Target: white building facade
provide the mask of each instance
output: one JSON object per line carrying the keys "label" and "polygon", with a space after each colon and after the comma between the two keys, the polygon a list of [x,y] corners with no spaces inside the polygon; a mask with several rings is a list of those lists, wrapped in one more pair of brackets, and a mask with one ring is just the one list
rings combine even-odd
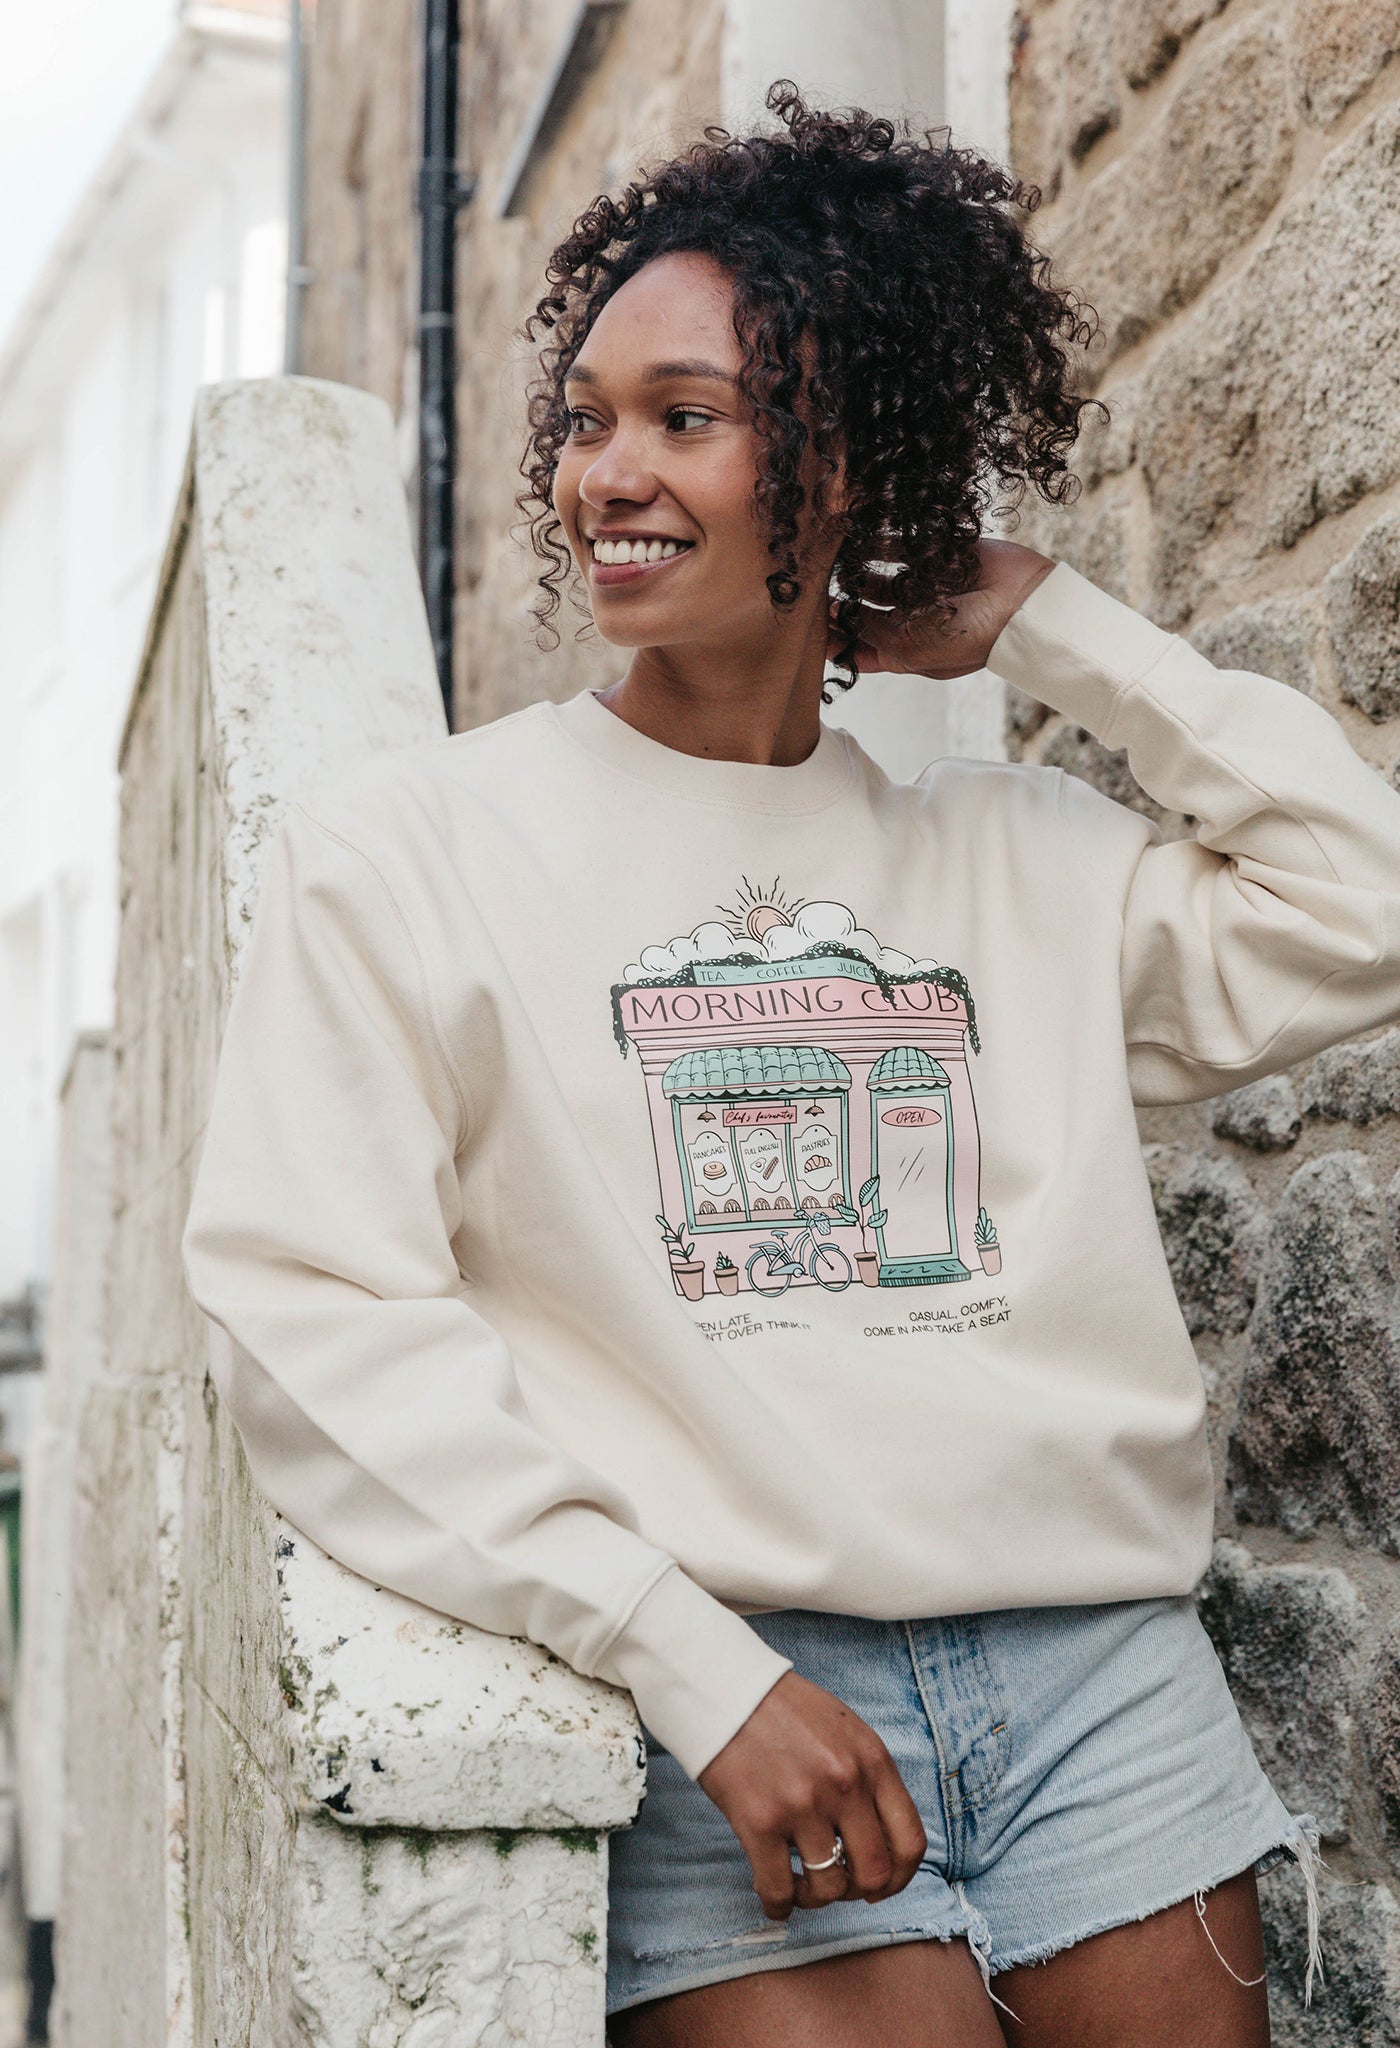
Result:
{"label": "white building facade", "polygon": [[[193,394],[202,382],[273,373],[281,367],[286,235],[285,9],[280,0],[246,0],[239,6],[185,4],[173,21],[171,41],[127,126],[92,183],[0,351],[0,1161],[0,1304],[44,1285],[50,1258],[53,1168],[60,1087],[79,1035],[110,1023],[116,922],[116,750],[188,440]],[[0,1401],[12,1449],[25,1435],[25,1397],[0,1381]]]}

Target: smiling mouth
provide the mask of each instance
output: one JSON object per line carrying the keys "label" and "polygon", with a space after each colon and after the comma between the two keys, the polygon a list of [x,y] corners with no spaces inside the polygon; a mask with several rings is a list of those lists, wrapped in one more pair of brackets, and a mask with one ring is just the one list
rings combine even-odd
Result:
{"label": "smiling mouth", "polygon": [[600,585],[614,585],[636,581],[670,566],[692,551],[694,544],[668,539],[640,537],[634,540],[593,540],[589,548],[589,566],[593,580]]}

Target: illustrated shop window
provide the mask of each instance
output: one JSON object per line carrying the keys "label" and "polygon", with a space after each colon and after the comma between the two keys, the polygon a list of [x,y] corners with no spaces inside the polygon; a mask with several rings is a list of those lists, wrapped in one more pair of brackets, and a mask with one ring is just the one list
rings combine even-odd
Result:
{"label": "illustrated shop window", "polygon": [[826,1210],[846,1199],[846,1105],[842,1093],[789,1100],[710,1099],[675,1105],[678,1145],[689,1213],[694,1228],[791,1219],[797,1212]]}
{"label": "illustrated shop window", "polygon": [[730,1119],[734,1142],[747,1193],[750,1215],[792,1215],[795,1208],[793,1193],[794,1180],[788,1155],[788,1136],[797,1108],[791,1103],[725,1103],[720,1111]]}
{"label": "illustrated shop window", "polygon": [[777,1222],[849,1203],[847,1126],[850,1073],[843,1061],[820,1046],[720,1046],[696,1048],[673,1059],[662,1077],[663,1093],[671,1102],[677,1152],[690,1227],[701,1231],[757,1222]]}
{"label": "illustrated shop window", "polygon": [[725,1216],[737,1222],[747,1214],[746,1198],[730,1130],[723,1124],[720,1105],[706,1102],[678,1106],[683,1172],[689,1205],[698,1220],[712,1221]]}

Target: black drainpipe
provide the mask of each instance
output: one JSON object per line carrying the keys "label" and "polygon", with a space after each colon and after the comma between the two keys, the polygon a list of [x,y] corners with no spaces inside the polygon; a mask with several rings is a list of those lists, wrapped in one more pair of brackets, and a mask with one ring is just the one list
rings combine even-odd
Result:
{"label": "black drainpipe", "polygon": [[313,276],[305,261],[306,93],[308,22],[302,0],[291,0],[288,31],[288,254],[285,305],[284,373],[292,376],[300,370],[302,314],[306,290]]}
{"label": "black drainpipe", "polygon": [[420,306],[418,324],[419,356],[419,558],[430,634],[449,730],[453,728],[453,652],[455,420],[455,251],[457,210],[473,196],[474,180],[460,178],[456,161],[459,33],[459,0],[423,0],[422,105],[422,152],[418,176]]}

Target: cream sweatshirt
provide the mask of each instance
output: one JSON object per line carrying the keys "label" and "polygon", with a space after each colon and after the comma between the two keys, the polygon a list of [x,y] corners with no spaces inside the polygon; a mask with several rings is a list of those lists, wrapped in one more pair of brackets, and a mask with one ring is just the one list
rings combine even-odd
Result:
{"label": "cream sweatshirt", "polygon": [[215,1369],[260,1486],[288,1518],[351,1568],[451,1615],[545,1644],[574,1667],[630,1688],[653,1734],[698,1775],[787,1667],[741,1618],[744,1608],[806,1607],[885,1618],[1186,1593],[1206,1565],[1213,1517],[1201,1378],[1161,1248],[1132,1107],[1211,1097],[1400,1015],[1400,801],[1320,706],[1277,682],[1213,666],[1061,565],[1004,628],[989,665],[1127,755],[1142,786],[1198,823],[1183,841],[1055,769],[947,759],[896,785],[836,728],[792,768],[709,761],[666,749],[627,726],[587,692],[373,764],[293,811],[275,844],[225,1039],[185,1248],[193,1295],[228,1336]]}

